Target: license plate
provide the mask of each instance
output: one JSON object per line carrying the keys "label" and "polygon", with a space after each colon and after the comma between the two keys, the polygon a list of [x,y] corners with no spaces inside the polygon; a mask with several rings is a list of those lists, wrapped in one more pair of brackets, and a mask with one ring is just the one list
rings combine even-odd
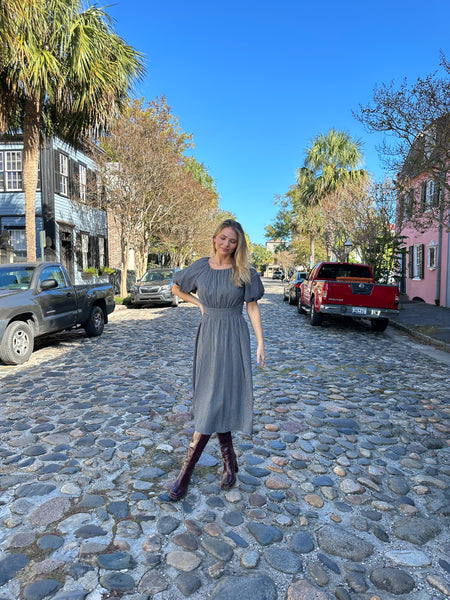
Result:
{"label": "license plate", "polygon": [[353,314],[364,315],[365,315],[367,311],[365,307],[353,307]]}

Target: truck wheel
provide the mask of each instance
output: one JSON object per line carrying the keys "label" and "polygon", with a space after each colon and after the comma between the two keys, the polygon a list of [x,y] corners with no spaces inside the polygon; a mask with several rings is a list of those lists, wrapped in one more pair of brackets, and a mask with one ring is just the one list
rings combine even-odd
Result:
{"label": "truck wheel", "polygon": [[297,310],[299,314],[305,315],[306,313],[306,312],[302,304],[301,296],[299,296],[298,299],[297,306]]}
{"label": "truck wheel", "polygon": [[88,337],[94,337],[99,336],[102,334],[104,327],[104,314],[102,310],[99,306],[94,306],[91,310],[89,317],[84,326],[84,328]]}
{"label": "truck wheel", "polygon": [[371,327],[372,331],[378,332],[382,332],[385,331],[389,323],[389,319],[387,318],[383,318],[379,319],[371,319]]}
{"label": "truck wheel", "polygon": [[4,364],[13,365],[22,364],[29,360],[33,350],[34,344],[34,334],[32,328],[26,323],[22,321],[14,321],[7,326],[0,348],[0,358]]}
{"label": "truck wheel", "polygon": [[179,297],[174,295],[172,300],[171,305],[173,307],[178,307],[179,303]]}
{"label": "truck wheel", "polygon": [[310,318],[310,324],[313,326],[320,326],[322,322],[323,318],[323,315],[315,310],[315,305],[314,298],[311,299]]}

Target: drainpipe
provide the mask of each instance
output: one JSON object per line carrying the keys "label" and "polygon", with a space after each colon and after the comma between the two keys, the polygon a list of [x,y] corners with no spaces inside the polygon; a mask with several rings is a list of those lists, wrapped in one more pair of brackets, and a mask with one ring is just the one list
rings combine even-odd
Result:
{"label": "drainpipe", "polygon": [[435,305],[440,307],[440,299],[441,277],[441,258],[442,250],[441,252],[442,244],[442,232],[443,228],[442,224],[443,214],[443,210],[441,206],[440,213],[439,223],[438,242],[437,264],[436,281],[436,286]]}

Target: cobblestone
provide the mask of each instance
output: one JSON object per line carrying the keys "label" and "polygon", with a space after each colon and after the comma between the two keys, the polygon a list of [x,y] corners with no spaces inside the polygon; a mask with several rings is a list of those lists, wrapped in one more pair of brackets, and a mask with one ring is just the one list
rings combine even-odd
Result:
{"label": "cobblestone", "polygon": [[0,413],[0,599],[101,600],[118,596],[124,600],[218,600],[242,598],[249,600],[365,600],[369,598],[431,600],[450,597],[450,542],[448,537],[450,510],[450,393],[449,358],[430,353],[398,332],[373,333],[365,324],[329,320],[323,327],[313,327],[282,299],[280,283],[267,281],[267,292],[261,303],[268,358],[267,368],[254,370],[255,398],[254,436],[234,435],[239,467],[237,487],[225,492],[220,489],[221,457],[216,435],[212,437],[196,469],[187,496],[177,504],[163,500],[182,463],[192,431],[191,381],[192,351],[199,311],[190,305],[115,311],[101,338],[87,339],[83,332],[66,332],[38,342],[29,363],[15,367],[0,366],[1,404]]}

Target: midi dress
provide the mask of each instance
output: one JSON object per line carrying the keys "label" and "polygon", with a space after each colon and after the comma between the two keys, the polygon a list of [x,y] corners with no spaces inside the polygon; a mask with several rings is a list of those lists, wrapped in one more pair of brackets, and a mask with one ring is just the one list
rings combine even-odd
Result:
{"label": "midi dress", "polygon": [[258,301],[264,295],[264,288],[256,270],[251,267],[251,282],[238,287],[232,282],[232,269],[213,269],[209,264],[209,258],[205,257],[198,260],[186,269],[175,273],[174,281],[183,293],[196,293],[204,309],[195,339],[193,367],[193,401],[195,430],[201,434],[223,433],[236,430],[252,435],[253,409],[253,392],[250,341],[249,329],[242,313],[244,302]]}

